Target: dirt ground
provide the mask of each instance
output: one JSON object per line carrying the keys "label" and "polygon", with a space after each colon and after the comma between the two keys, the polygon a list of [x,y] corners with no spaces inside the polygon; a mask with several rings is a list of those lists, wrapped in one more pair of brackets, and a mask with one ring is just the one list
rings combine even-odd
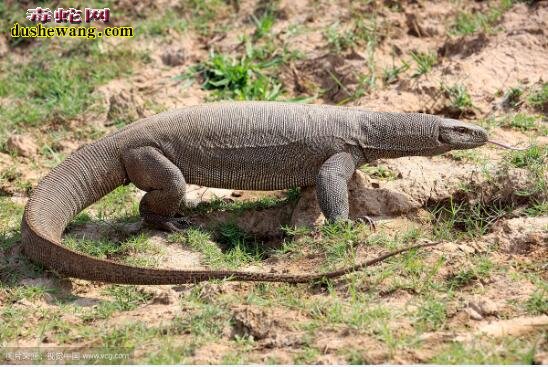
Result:
{"label": "dirt ground", "polygon": [[[23,23],[26,5],[8,1],[0,7],[0,133],[0,357],[0,362],[19,363],[6,353],[40,346],[44,350],[128,352],[131,358],[101,356],[90,362],[140,363],[391,364],[427,363],[488,364],[548,364],[548,225],[546,180],[548,84],[548,2],[540,1],[275,1],[168,0],[111,2],[112,26],[134,26],[135,38],[13,40],[6,35],[15,21]],[[66,232],[65,245],[88,254],[134,265],[167,268],[224,268],[286,273],[300,273],[339,268],[406,245],[428,241],[442,241],[437,247],[405,253],[375,267],[322,284],[297,285],[213,281],[194,285],[162,286],[121,286],[64,278],[29,262],[21,252],[19,225],[25,204],[37,181],[75,149],[142,117],[173,108],[226,99],[258,99],[352,106],[371,110],[430,113],[472,122],[485,127],[493,140],[528,149],[513,152],[490,145],[468,151],[454,151],[438,157],[406,157],[361,167],[349,184],[352,219],[368,215],[378,223],[375,231],[364,224],[324,224],[312,187],[276,192],[246,192],[189,186],[188,207],[183,209],[194,225],[177,236],[146,228],[137,216],[140,191],[131,185],[118,189],[77,216]]]}

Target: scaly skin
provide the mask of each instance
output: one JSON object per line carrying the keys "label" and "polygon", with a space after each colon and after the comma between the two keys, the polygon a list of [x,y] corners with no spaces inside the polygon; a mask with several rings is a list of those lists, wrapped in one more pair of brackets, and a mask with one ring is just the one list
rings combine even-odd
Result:
{"label": "scaly skin", "polygon": [[131,181],[139,188],[147,192],[140,203],[140,212],[146,222],[166,230],[175,231],[182,229],[180,220],[174,217],[183,201],[186,183],[222,188],[257,190],[271,190],[316,185],[320,207],[329,221],[348,219],[347,182],[358,166],[376,159],[416,155],[430,156],[454,149],[469,149],[484,144],[488,138],[486,132],[477,126],[424,114],[375,113],[353,108],[266,102],[241,102],[209,104],[175,110],[141,120],[76,151],[42,180],[34,191],[26,207],[21,228],[24,253],[32,260],[65,275],[90,280],[130,284],[176,284],[219,279],[302,283],[345,274],[371,264],[365,263],[330,273],[318,274],[282,274],[229,271],[150,269],[130,266],[90,257],[63,247],[60,242],[63,231],[76,214],[116,188]]}

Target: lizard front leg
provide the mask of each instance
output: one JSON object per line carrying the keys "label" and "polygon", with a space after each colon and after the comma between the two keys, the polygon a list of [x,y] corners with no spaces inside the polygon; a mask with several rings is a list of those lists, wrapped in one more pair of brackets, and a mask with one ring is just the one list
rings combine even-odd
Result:
{"label": "lizard front leg", "polygon": [[146,192],[139,205],[140,214],[145,222],[159,229],[175,232],[181,231],[188,225],[187,221],[181,218],[174,218],[185,197],[186,182],[180,169],[176,166],[156,148],[150,147],[141,147],[125,152],[123,156],[123,160],[129,179],[140,189]]}
{"label": "lizard front leg", "polygon": [[349,213],[348,190],[347,184],[356,169],[356,164],[351,154],[345,152],[341,152],[333,155],[324,162],[320,168],[316,181],[316,193],[320,208],[328,221],[333,222],[337,220],[347,220]]}

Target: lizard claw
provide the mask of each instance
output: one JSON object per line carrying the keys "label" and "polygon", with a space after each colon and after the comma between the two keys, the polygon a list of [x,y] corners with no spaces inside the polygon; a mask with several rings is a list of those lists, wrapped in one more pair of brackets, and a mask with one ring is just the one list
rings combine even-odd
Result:
{"label": "lizard claw", "polygon": [[376,231],[376,224],[374,220],[371,217],[367,216],[363,216],[358,218],[354,221],[356,222],[369,225],[369,226],[372,231]]}
{"label": "lizard claw", "polygon": [[144,220],[147,224],[156,229],[168,232],[177,233],[181,232],[189,227],[191,223],[188,219],[181,217],[176,217],[170,218],[158,216],[145,216]]}

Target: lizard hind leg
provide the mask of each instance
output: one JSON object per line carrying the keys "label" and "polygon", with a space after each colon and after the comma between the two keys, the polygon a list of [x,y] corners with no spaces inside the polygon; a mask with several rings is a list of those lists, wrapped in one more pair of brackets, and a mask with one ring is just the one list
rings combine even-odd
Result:
{"label": "lizard hind leg", "polygon": [[139,208],[141,216],[146,223],[155,228],[171,232],[180,232],[191,224],[187,220],[176,216],[181,204],[184,200],[185,196],[186,182],[180,169],[176,166],[158,149],[151,147],[141,147],[126,152],[123,156],[123,160],[129,179],[140,189],[147,192],[141,200]]}

